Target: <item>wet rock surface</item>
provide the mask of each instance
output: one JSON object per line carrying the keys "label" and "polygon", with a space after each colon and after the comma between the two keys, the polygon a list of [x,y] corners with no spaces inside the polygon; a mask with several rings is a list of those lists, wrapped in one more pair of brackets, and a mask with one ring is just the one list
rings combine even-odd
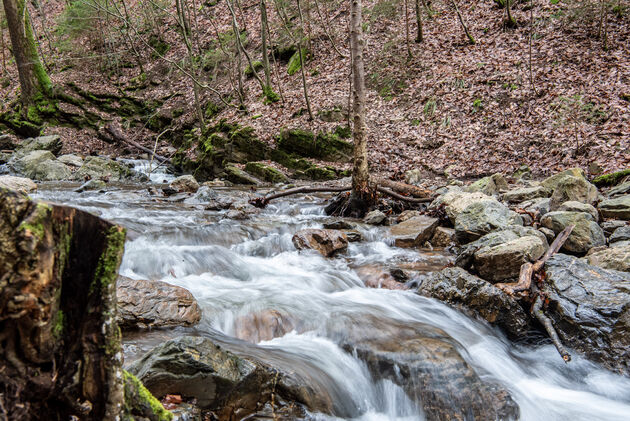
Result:
{"label": "wet rock surface", "polygon": [[525,236],[494,246],[487,246],[480,249],[474,254],[474,264],[476,269],[482,278],[494,282],[517,278],[519,274],[522,264],[528,262],[534,262],[542,256],[548,247],[546,241],[537,236]]}
{"label": "wet rock surface", "polygon": [[394,239],[394,244],[398,247],[420,247],[427,241],[431,239],[439,223],[438,219],[422,215],[412,217],[402,222],[391,227],[389,231],[389,236]]}
{"label": "wet rock surface", "polygon": [[620,240],[617,246],[590,253],[585,257],[586,260],[589,264],[603,268],[621,271],[630,272],[630,245],[622,245]]}
{"label": "wet rock surface", "polygon": [[316,250],[326,257],[330,257],[338,253],[346,250],[348,245],[348,240],[345,234],[336,230],[316,229],[306,229],[297,232],[292,238],[293,245],[299,250],[308,249]]}
{"label": "wet rock surface", "polygon": [[119,317],[119,324],[124,328],[137,328],[183,326],[191,326],[197,324],[201,318],[201,310],[197,302],[190,292],[183,288],[160,281],[134,280],[120,275],[117,284],[117,294]]}
{"label": "wet rock surface", "polygon": [[630,279],[628,273],[605,269],[590,265],[581,259],[557,253],[544,265],[547,277],[544,289],[550,301],[547,313],[552,320],[561,338],[567,346],[577,349],[589,358],[599,362],[613,370],[626,374],[630,373],[630,296]]}

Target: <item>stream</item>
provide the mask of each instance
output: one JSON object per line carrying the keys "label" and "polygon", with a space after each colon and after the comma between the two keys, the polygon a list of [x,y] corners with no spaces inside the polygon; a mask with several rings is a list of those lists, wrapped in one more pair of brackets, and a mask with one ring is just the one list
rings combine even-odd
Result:
{"label": "stream", "polygon": [[[144,185],[110,186],[106,192],[74,193],[68,184],[42,184],[34,198],[75,206],[127,227],[128,236],[120,274],[131,278],[160,280],[186,288],[194,295],[203,311],[202,321],[193,328],[159,329],[127,335],[124,339],[125,364],[131,363],[153,347],[169,339],[183,335],[204,336],[229,346],[236,353],[257,358],[318,379],[334,396],[339,413],[350,414],[346,419],[314,414],[317,419],[396,420],[424,420],[422,410],[408,398],[402,388],[388,380],[375,380],[361,360],[338,345],[339,334],[351,329],[378,329],[416,323],[441,330],[450,337],[463,357],[483,379],[499,383],[508,390],[519,407],[521,420],[630,420],[630,378],[618,376],[574,354],[573,362],[565,365],[552,345],[536,346],[510,343],[500,331],[436,301],[408,291],[366,288],[355,269],[367,266],[413,268],[415,274],[439,269],[451,262],[453,257],[441,251],[396,248],[387,242],[385,227],[358,226],[364,241],[350,244],[347,252],[334,258],[325,258],[312,251],[297,252],[291,241],[292,234],[303,228],[321,228],[323,223],[331,219],[323,214],[324,196],[295,196],[272,202],[267,208],[245,220],[230,219],[225,211],[207,211],[202,204],[156,202]],[[247,322],[247,316],[269,310],[278,311],[291,329],[282,336],[271,338]],[[216,189],[223,195],[247,199],[252,193],[246,190]],[[158,174],[151,177],[154,182],[168,181],[168,175]]]}

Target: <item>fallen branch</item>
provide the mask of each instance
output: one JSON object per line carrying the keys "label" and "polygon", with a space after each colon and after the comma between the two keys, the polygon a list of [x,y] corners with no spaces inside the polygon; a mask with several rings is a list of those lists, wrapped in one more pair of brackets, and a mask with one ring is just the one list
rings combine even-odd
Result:
{"label": "fallen branch", "polygon": [[536,298],[532,307],[532,312],[544,327],[552,341],[557,350],[562,357],[565,362],[571,361],[571,356],[562,343],[554,327],[550,318],[546,316],[543,310],[543,300],[541,295],[538,295]]}
{"label": "fallen branch", "polygon": [[113,139],[119,142],[125,143],[134,147],[153,156],[158,160],[164,163],[172,163],[169,159],[163,156],[154,153],[154,151],[132,140],[126,138],[122,132],[117,128],[111,124],[109,124],[103,128]]}
{"label": "fallen branch", "polygon": [[[352,190],[351,186],[343,187],[311,187],[303,186],[268,195],[263,197],[258,197],[250,200],[250,203],[255,206],[263,209],[271,200],[296,194],[322,192],[343,192]],[[386,188],[381,186],[376,186],[376,190],[381,193],[396,199],[413,203],[425,203],[433,201],[433,197],[426,197],[420,198],[404,196]]]}
{"label": "fallen branch", "polygon": [[423,189],[417,186],[400,182],[399,182],[384,178],[381,178],[376,180],[377,185],[387,188],[395,192],[419,198],[425,198],[430,197],[434,194],[432,191]]}

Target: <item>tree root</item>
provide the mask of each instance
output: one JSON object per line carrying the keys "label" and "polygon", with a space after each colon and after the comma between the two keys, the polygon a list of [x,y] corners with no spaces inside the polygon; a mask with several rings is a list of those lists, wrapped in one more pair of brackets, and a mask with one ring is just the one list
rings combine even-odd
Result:
{"label": "tree root", "polygon": [[532,312],[534,315],[544,327],[552,341],[557,350],[562,357],[565,362],[571,361],[571,356],[562,343],[556,331],[550,318],[544,313],[543,308],[543,300],[541,295],[539,294],[536,298],[532,307]]}

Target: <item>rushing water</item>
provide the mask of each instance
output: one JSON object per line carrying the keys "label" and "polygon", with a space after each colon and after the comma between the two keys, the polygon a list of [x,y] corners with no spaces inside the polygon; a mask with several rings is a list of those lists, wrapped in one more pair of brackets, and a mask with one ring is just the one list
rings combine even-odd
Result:
{"label": "rushing water", "polygon": [[[230,345],[238,353],[253,356],[320,380],[335,398],[337,413],[347,413],[358,420],[423,420],[422,411],[406,395],[400,387],[387,380],[375,381],[363,362],[340,348],[334,340],[334,333],[349,327],[369,324],[373,320],[392,325],[420,323],[441,329],[453,339],[463,356],[482,378],[498,382],[508,389],[519,406],[522,420],[630,420],[630,379],[613,374],[578,356],[566,365],[551,345],[535,347],[510,343],[499,331],[466,316],[436,301],[405,291],[366,288],[354,269],[368,265],[388,267],[406,266],[428,270],[437,269],[449,262],[449,257],[442,253],[395,248],[387,242],[382,228],[359,228],[365,241],[351,244],[347,253],[330,260],[312,252],[297,252],[291,243],[292,234],[301,228],[320,228],[327,217],[322,214],[322,197],[295,197],[273,203],[260,213],[245,221],[226,218],[226,211],[206,211],[199,205],[154,201],[145,189],[115,188],[104,193],[88,192],[79,194],[66,187],[55,186],[48,189],[43,185],[36,197],[59,203],[70,204],[127,227],[129,233],[120,273],[128,277],[161,280],[186,288],[193,293],[203,310],[202,322],[195,328],[181,328],[134,335],[126,339],[125,354],[129,362],[166,339],[186,334],[202,335]],[[243,328],[243,319],[266,310],[276,310],[295,328],[281,337],[257,339],[255,344],[240,339],[257,338],[256,333]],[[247,196],[247,192],[228,192],[224,194]],[[153,175],[155,182],[163,175]]]}

